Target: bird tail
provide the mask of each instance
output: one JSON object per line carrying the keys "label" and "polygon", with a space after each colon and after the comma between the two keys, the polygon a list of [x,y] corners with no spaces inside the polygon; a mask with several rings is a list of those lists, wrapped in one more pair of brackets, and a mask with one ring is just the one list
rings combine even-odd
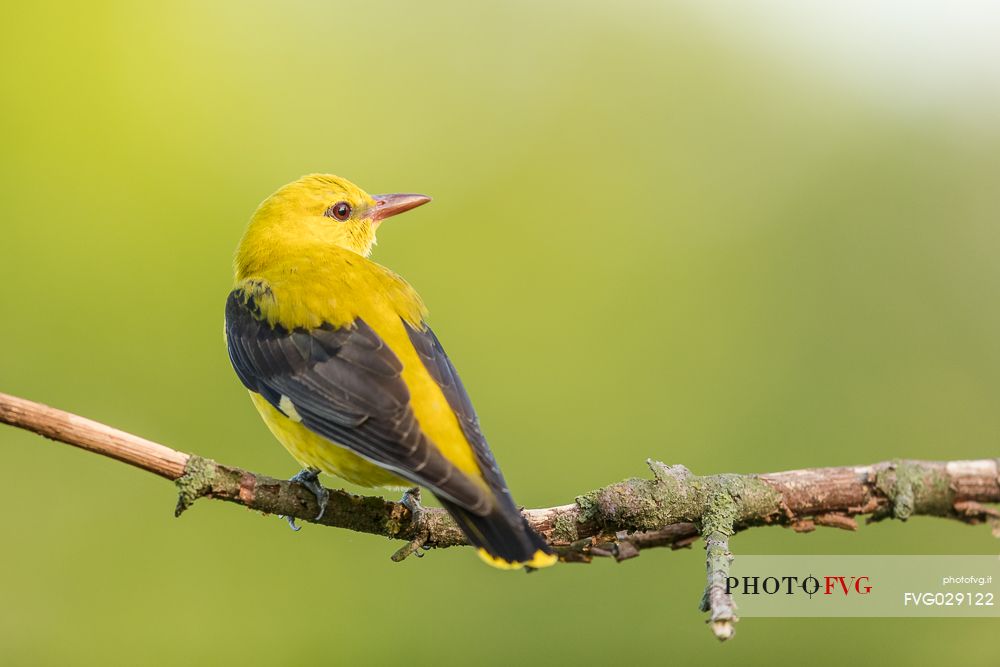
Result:
{"label": "bird tail", "polygon": [[475,515],[464,508],[442,499],[443,504],[472,544],[476,548],[481,559],[489,565],[502,569],[517,569],[524,567],[535,569],[550,566],[558,560],[549,546],[514,507],[505,508],[506,503],[498,502],[493,511],[485,515]]}

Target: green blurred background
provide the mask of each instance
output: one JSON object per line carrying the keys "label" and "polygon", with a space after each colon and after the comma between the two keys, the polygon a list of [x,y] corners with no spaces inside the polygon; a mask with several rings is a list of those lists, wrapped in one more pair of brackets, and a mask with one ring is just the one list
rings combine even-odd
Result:
{"label": "green blurred background", "polygon": [[[222,337],[222,312],[236,243],[255,205],[278,186],[310,171],[336,172],[371,190],[430,193],[435,203],[383,226],[375,258],[410,279],[431,306],[433,325],[458,366],[519,502],[532,506],[567,503],[578,493],[645,471],[646,456],[686,465],[701,474],[872,462],[893,457],[996,457],[1000,426],[1000,225],[1000,73],[996,11],[983,4],[849,3],[835,7],[768,0],[757,6],[723,2],[528,3],[398,2],[22,3],[7,5],[0,35],[3,146],[0,164],[0,390],[52,404],[174,446],[275,476],[291,476],[296,464],[267,433],[230,368]],[[691,659],[828,665],[956,660],[966,665],[996,664],[996,621],[746,619],[733,643],[716,645],[696,608],[703,582],[702,550],[650,551],[634,561],[558,567],[529,577],[492,570],[459,548],[392,564],[393,544],[381,538],[309,526],[296,535],[279,520],[207,500],[176,521],[172,485],[131,468],[5,427],[0,430],[0,660],[1,664],[459,664],[665,662]],[[996,553],[987,529],[919,518],[848,532],[760,529],[733,539],[736,553]]]}

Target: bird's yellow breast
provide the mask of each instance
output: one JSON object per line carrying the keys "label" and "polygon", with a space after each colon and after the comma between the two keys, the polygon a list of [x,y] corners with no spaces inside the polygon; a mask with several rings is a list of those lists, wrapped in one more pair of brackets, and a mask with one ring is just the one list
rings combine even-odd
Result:
{"label": "bird's yellow breast", "polygon": [[[441,389],[425,367],[410,339],[404,323],[420,328],[426,311],[416,291],[393,272],[347,249],[305,247],[283,259],[276,257],[255,275],[238,276],[237,285],[254,293],[264,318],[289,330],[297,328],[315,328],[325,323],[338,327],[350,326],[357,318],[363,319],[395,354],[403,366],[402,377],[410,392],[412,409],[421,428],[442,454],[460,470],[478,481],[482,477],[475,455]],[[345,448],[336,447],[283,415],[257,394],[254,401],[272,432],[300,462],[366,485],[397,485],[403,482],[396,476],[373,466]]]}

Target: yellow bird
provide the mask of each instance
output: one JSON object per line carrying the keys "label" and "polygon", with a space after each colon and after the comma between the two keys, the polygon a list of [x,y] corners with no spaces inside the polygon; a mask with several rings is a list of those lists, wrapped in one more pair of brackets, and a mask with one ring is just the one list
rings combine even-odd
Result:
{"label": "yellow bird", "polygon": [[394,272],[368,260],[381,221],[431,201],[427,196],[411,194],[370,195],[342,177],[313,174],[282,187],[258,207],[240,243],[235,260],[235,284],[226,305],[226,338],[232,364],[270,430],[305,470],[293,479],[309,486],[325,502],[315,476],[322,471],[364,486],[406,487],[415,483],[428,488],[437,496],[487,563],[501,568],[542,567],[555,563],[556,557],[520,514],[479,426],[477,415],[453,366],[425,319],[427,310],[415,290]]}

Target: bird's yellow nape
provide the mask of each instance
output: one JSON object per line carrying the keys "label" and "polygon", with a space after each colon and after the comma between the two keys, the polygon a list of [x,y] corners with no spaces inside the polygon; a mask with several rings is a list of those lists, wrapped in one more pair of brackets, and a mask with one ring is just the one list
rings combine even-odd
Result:
{"label": "bird's yellow nape", "polygon": [[262,202],[253,216],[237,252],[236,261],[237,280],[258,274],[266,266],[272,266],[284,257],[309,259],[325,247],[336,246],[367,257],[376,241],[376,230],[385,219],[429,202],[429,197],[416,194],[393,194],[371,195],[346,179],[334,175],[310,174],[284,186]]}

